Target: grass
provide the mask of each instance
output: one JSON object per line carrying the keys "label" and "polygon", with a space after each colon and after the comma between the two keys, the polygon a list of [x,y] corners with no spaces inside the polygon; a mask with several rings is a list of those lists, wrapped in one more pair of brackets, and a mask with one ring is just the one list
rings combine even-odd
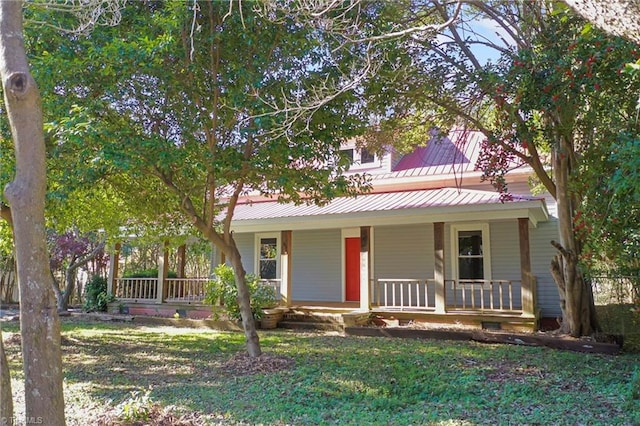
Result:
{"label": "grass", "polygon": [[[590,425],[640,425],[640,369],[638,355],[605,356],[556,351],[551,349],[461,342],[352,337],[329,334],[280,331],[260,332],[264,352],[294,358],[295,366],[279,372],[249,375],[230,374],[223,369],[224,364],[244,347],[242,334],[199,330],[145,327],[123,324],[66,323],[63,327],[63,349],[65,369],[65,396],[68,425],[95,424],[90,420],[125,400],[131,401],[131,392],[148,393],[151,400],[163,407],[175,406],[176,412],[200,414],[198,421],[208,424],[237,425],[241,424],[292,425],[328,424],[351,425],[493,425],[497,424]],[[18,329],[2,327],[17,398],[22,377],[19,342],[12,335]]]}

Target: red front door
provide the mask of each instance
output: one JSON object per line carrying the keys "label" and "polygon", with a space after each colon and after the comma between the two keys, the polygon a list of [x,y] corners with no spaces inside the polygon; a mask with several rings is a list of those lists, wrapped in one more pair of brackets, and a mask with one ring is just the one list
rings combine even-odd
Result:
{"label": "red front door", "polygon": [[345,270],[346,288],[345,301],[360,301],[360,295],[360,238],[356,237],[357,238],[345,238]]}

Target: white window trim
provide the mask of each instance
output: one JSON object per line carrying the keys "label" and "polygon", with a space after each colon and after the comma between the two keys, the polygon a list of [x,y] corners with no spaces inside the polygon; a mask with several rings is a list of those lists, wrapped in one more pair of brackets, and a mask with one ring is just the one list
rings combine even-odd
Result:
{"label": "white window trim", "polygon": [[362,169],[376,168],[382,166],[382,159],[376,152],[371,152],[374,157],[374,161],[367,163],[362,163],[361,149],[356,147],[356,143],[349,143],[341,146],[340,150],[353,150],[353,160],[349,168],[350,171]]}
{"label": "white window trim", "polygon": [[480,230],[482,234],[483,258],[484,280],[492,280],[491,265],[490,227],[488,223],[465,223],[461,224],[451,224],[451,262],[452,268],[451,275],[454,280],[459,281],[459,267],[458,256],[459,252],[458,241],[458,233],[461,231],[476,231]]}
{"label": "white window trim", "polygon": [[281,279],[281,234],[278,232],[273,232],[269,233],[255,233],[254,246],[255,255],[254,260],[254,274],[259,277],[260,275],[260,243],[261,239],[266,238],[276,238],[276,247],[277,251],[275,261],[276,259],[276,279]]}

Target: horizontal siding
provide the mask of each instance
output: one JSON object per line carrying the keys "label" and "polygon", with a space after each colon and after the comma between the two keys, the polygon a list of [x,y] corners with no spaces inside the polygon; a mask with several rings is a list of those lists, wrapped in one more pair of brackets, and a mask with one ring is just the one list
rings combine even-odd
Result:
{"label": "horizontal siding", "polygon": [[518,224],[516,220],[491,222],[490,227],[491,259],[491,270],[492,278],[498,280],[521,280],[520,257],[520,246]]}
{"label": "horizontal siding", "polygon": [[241,255],[242,263],[247,273],[255,273],[255,240],[254,233],[234,233],[234,239]]}
{"label": "horizontal siding", "polygon": [[374,278],[419,279],[432,279],[434,275],[434,259],[433,224],[428,224],[419,225],[386,227],[376,227],[374,231]]}
{"label": "horizontal siding", "polygon": [[558,225],[556,217],[547,222],[539,223],[538,226],[530,231],[531,259],[533,272],[537,279],[537,287],[538,305],[542,310],[541,317],[554,317],[561,316],[561,312],[557,287],[550,272],[550,264],[552,259],[556,252],[550,242],[558,239]]}
{"label": "horizontal siding", "polygon": [[296,231],[292,233],[292,300],[339,302],[343,300],[342,289],[342,263],[341,230],[322,230],[320,231]]}

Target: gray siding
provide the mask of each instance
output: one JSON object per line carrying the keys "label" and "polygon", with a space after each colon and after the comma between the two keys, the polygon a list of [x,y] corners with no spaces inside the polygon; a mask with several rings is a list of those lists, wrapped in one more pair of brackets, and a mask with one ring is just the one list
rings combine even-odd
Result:
{"label": "gray siding", "polygon": [[255,238],[253,233],[235,233],[234,236],[237,246],[240,252],[243,265],[247,273],[255,273]]}
{"label": "gray siding", "polygon": [[520,253],[518,224],[516,220],[507,221],[491,222],[490,227],[491,259],[491,268],[492,278],[498,280],[521,280],[520,259]]}
{"label": "gray siding", "polygon": [[539,223],[537,228],[530,230],[531,259],[533,272],[537,279],[537,303],[541,310],[541,317],[556,317],[561,315],[558,292],[557,287],[550,273],[550,262],[557,251],[551,246],[550,241],[558,239],[557,220],[554,216],[547,222]]}
{"label": "gray siding", "polygon": [[420,225],[385,227],[376,227],[374,231],[374,278],[419,279],[433,279],[434,261],[433,224],[420,224]]}
{"label": "gray siding", "polygon": [[320,231],[294,231],[292,235],[292,299],[302,301],[343,301],[342,286],[342,263],[341,230],[322,230]]}

